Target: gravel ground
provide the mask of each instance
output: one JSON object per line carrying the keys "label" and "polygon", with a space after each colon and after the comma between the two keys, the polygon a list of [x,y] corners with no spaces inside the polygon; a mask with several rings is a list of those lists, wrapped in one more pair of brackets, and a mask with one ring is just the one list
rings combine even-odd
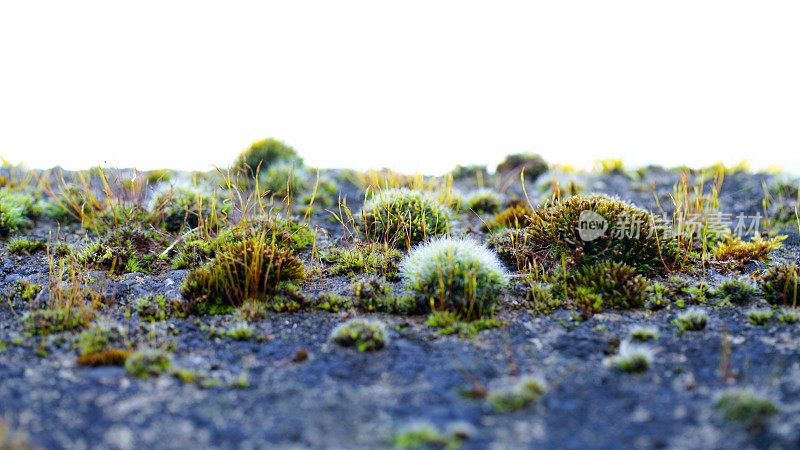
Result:
{"label": "gravel ground", "polygon": [[[435,334],[422,316],[366,315],[387,323],[391,339],[384,350],[365,354],[338,347],[327,340],[333,327],[350,317],[365,314],[320,312],[273,314],[253,325],[257,337],[246,342],[211,336],[210,329],[226,328],[233,319],[228,316],[175,318],[153,324],[124,316],[133,299],[152,292],[176,299],[186,271],[171,271],[155,275],[130,274],[114,279],[94,273],[109,302],[100,315],[126,325],[130,340],[174,348],[174,366],[205,372],[214,384],[185,384],[168,375],[140,381],[116,367],[87,368],[76,365],[75,333],[60,333],[43,338],[25,335],[19,318],[30,306],[15,298],[0,305],[0,416],[37,448],[169,449],[173,448],[368,449],[391,448],[392,435],[409,424],[427,422],[441,428],[466,424],[473,430],[463,449],[551,448],[556,449],[666,449],[800,448],[800,324],[759,326],[748,324],[747,307],[709,309],[709,324],[704,331],[680,333],[670,322],[678,311],[630,311],[598,314],[582,322],[566,309],[545,317],[512,308],[518,289],[508,289],[497,317],[505,326],[482,332],[473,340]],[[469,395],[508,377],[532,374],[546,381],[547,389],[540,401],[515,413],[496,413],[486,400]],[[727,420],[713,407],[716,397],[730,388],[748,389],[772,400],[780,410],[764,427],[750,428]],[[634,325],[650,325],[660,332],[651,369],[640,375],[624,374],[604,362]],[[654,169],[636,183],[623,175],[610,175],[586,181],[589,189],[615,194],[655,211],[654,195],[640,186],[655,185],[669,194],[676,175]],[[741,174],[728,178],[721,200],[724,209],[752,214],[761,210],[761,176]],[[19,279],[44,282],[48,272],[46,255],[10,256],[3,246],[0,286],[7,293]],[[800,234],[787,229],[788,238],[775,256],[778,261],[799,261]],[[346,292],[350,282],[343,278],[309,282],[307,292]],[[66,227],[59,234],[78,247],[83,244],[83,231]],[[24,235],[46,237],[56,225],[43,220]],[[308,360],[296,361],[299,350],[308,352]],[[713,284],[722,278],[713,272],[706,277]],[[235,382],[246,378],[249,385],[236,387]],[[752,306],[767,306],[763,300],[755,299]]]}

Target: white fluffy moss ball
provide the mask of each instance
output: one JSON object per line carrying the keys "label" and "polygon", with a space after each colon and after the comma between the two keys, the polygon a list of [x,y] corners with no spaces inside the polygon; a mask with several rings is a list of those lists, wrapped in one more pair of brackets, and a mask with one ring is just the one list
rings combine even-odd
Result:
{"label": "white fluffy moss ball", "polygon": [[401,264],[401,274],[408,288],[416,297],[422,308],[452,311],[467,319],[475,318],[491,313],[508,281],[507,275],[501,263],[494,252],[470,240],[464,239],[443,238],[420,245]]}

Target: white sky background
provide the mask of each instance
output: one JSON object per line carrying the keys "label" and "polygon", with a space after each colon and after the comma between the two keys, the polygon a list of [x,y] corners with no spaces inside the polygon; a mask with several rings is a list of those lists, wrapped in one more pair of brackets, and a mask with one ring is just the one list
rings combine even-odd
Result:
{"label": "white sky background", "polygon": [[775,164],[800,174],[800,3],[789,1],[556,1],[552,2],[338,1],[245,2],[153,1],[119,2],[98,1],[0,2],[0,156],[35,167],[84,168],[100,164],[153,168],[210,169],[212,164],[227,166],[240,150],[261,137],[274,136],[295,147],[309,164],[323,167],[392,168],[409,172],[441,173],[460,163],[497,163],[507,152],[536,151],[551,161],[589,167],[596,158],[621,157],[631,166],[649,163],[703,165],[718,161],[734,163],[747,158],[756,168]]}

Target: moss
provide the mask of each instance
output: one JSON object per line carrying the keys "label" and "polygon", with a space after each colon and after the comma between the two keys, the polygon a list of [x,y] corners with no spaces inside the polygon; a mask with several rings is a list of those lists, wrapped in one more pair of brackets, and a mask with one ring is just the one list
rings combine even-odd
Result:
{"label": "moss", "polygon": [[657,329],[652,327],[637,326],[630,329],[629,336],[632,341],[641,342],[655,341],[659,339],[659,333]]}
{"label": "moss", "polygon": [[199,371],[184,368],[180,368],[172,371],[172,376],[176,378],[179,381],[184,384],[198,384],[202,380],[207,377],[207,375]]}
{"label": "moss", "polygon": [[603,159],[595,162],[593,168],[594,171],[603,174],[624,174],[625,170],[623,161],[619,159]]}
{"label": "moss", "polygon": [[390,286],[383,279],[373,276],[353,283],[352,290],[355,300],[354,304],[360,309],[367,312],[379,312],[393,314],[400,314],[405,315],[417,313],[421,311],[417,301],[414,297],[395,294]]}
{"label": "moss", "polygon": [[526,205],[517,204],[511,206],[496,214],[493,218],[482,225],[483,231],[495,231],[503,229],[510,228],[517,230],[529,226],[531,223],[529,217],[534,211]]}
{"label": "moss", "polygon": [[443,335],[455,335],[465,339],[473,339],[483,330],[499,328],[503,326],[502,322],[493,319],[481,318],[469,321],[461,320],[459,316],[451,312],[445,311],[432,312],[428,317],[426,322],[429,327],[438,328],[437,333]]}
{"label": "moss", "polygon": [[487,396],[487,400],[495,412],[504,413],[517,411],[525,408],[538,400],[545,392],[545,383],[538,379],[530,376],[524,376],[516,380],[505,380],[496,387],[490,389]]}
{"label": "moss", "polygon": [[326,291],[319,294],[315,302],[315,307],[321,310],[334,313],[344,311],[351,309],[354,305],[352,299],[347,297],[334,294]]}
{"label": "moss", "polygon": [[9,253],[16,254],[25,254],[29,255],[43,250],[47,248],[47,243],[43,241],[35,241],[23,239],[13,239],[9,242],[8,249]]}
{"label": "moss", "polygon": [[10,191],[6,188],[0,188],[0,238],[4,239],[21,228],[27,227],[31,225],[31,218],[35,217],[36,211],[34,207],[35,201],[31,195]]}
{"label": "moss", "polygon": [[89,310],[76,308],[68,309],[59,309],[45,309],[29,311],[22,318],[22,322],[25,329],[30,333],[36,335],[47,335],[58,332],[75,330],[85,328],[88,326],[94,316],[93,312]]}
{"label": "moss", "polygon": [[612,364],[619,370],[626,373],[641,373],[645,372],[651,367],[653,359],[653,352],[647,347],[640,345],[623,342],[620,346],[618,354],[611,359]]}
{"label": "moss", "polygon": [[785,309],[780,311],[778,315],[778,319],[779,323],[786,325],[797,324],[800,320],[800,315],[794,310]]}
{"label": "moss", "polygon": [[124,365],[125,370],[128,374],[137,378],[144,379],[154,376],[158,376],[170,371],[172,364],[172,360],[170,355],[162,350],[154,349],[142,349],[136,351],[129,355]]}
{"label": "moss", "polygon": [[693,309],[678,315],[671,323],[682,333],[688,331],[701,331],[705,329],[708,321],[708,316],[705,311],[698,309]]}
{"label": "moss", "polygon": [[734,390],[722,394],[716,401],[714,405],[716,410],[727,420],[742,423],[751,428],[758,428],[763,426],[768,422],[770,418],[778,413],[778,409],[773,402],[767,399],[742,390]]}
{"label": "moss", "polygon": [[502,201],[499,195],[495,191],[488,189],[481,189],[470,193],[466,198],[464,207],[465,206],[467,210],[478,214],[495,213],[500,210]]}
{"label": "moss", "polygon": [[401,273],[407,287],[416,298],[421,308],[454,312],[466,319],[473,319],[491,313],[507,283],[507,276],[495,254],[487,249],[469,240],[446,238],[429,242],[416,248],[402,263]]}
{"label": "moss", "polygon": [[402,253],[391,247],[382,244],[360,243],[348,248],[334,247],[322,253],[321,260],[329,265],[325,270],[326,274],[333,276],[345,275],[352,276],[360,274],[375,275],[381,275],[389,279],[397,279],[398,266],[403,257]]}
{"label": "moss", "polygon": [[526,277],[526,293],[524,305],[528,309],[535,314],[543,314],[548,315],[559,309],[563,306],[562,300],[558,298],[554,295],[552,287],[539,281],[534,277]]}
{"label": "moss", "polygon": [[648,296],[649,281],[637,274],[633,268],[620,263],[606,261],[588,266],[584,266],[574,271],[570,271],[566,276],[556,275],[552,277],[552,282],[563,292],[563,285],[558,282],[566,278],[567,296],[574,299],[576,305],[579,309],[591,313],[595,313],[608,309],[626,310],[644,307]]}
{"label": "moss", "polygon": [[83,355],[100,352],[106,349],[113,343],[121,343],[123,340],[122,332],[117,327],[104,324],[96,324],[85,330],[79,335],[76,344],[80,354]]}
{"label": "moss", "polygon": [[360,352],[369,352],[382,349],[388,341],[388,335],[385,326],[382,322],[357,318],[351,319],[339,325],[332,331],[331,340],[337,344],[344,347],[354,347]]}
{"label": "moss", "polygon": [[148,273],[153,271],[158,260],[156,256],[167,244],[164,238],[158,234],[137,224],[126,224],[111,229],[100,238],[92,242],[78,254],[78,261],[92,268],[103,270],[118,274],[135,272]]}
{"label": "moss", "polygon": [[244,322],[239,322],[226,329],[225,336],[231,339],[238,341],[247,341],[252,339],[254,335],[254,330],[248,323]]}
{"label": "moss", "polygon": [[293,197],[311,187],[309,176],[302,166],[292,162],[278,162],[261,171],[259,178],[260,186],[271,194],[281,197]]}
{"label": "moss", "polygon": [[767,301],[774,305],[797,307],[798,303],[798,275],[800,272],[796,264],[781,264],[772,267],[765,271],[758,279],[761,291]]}
{"label": "moss", "polygon": [[293,148],[278,140],[273,138],[268,138],[252,143],[251,146],[240,154],[235,163],[235,167],[244,173],[255,177],[275,164],[281,162],[293,162],[301,164],[302,160]]}
{"label": "moss", "polygon": [[285,282],[304,281],[306,276],[303,264],[288,250],[273,247],[256,238],[249,238],[243,241],[227,245],[219,249],[215,258],[207,264],[190,272],[182,288],[183,297],[192,300],[195,311],[209,313],[226,311],[242,305],[247,299],[266,302],[273,301],[278,309],[298,293],[286,291],[292,287],[280,283]]}
{"label": "moss", "polygon": [[757,326],[767,326],[775,313],[769,309],[755,309],[747,312],[748,322],[751,324]]}
{"label": "moss", "polygon": [[520,171],[524,170],[525,179],[529,181],[534,181],[548,170],[547,162],[541,156],[531,153],[520,153],[508,155],[496,168],[497,173],[502,175],[510,179],[520,179]]}
{"label": "moss", "polygon": [[168,182],[172,180],[174,175],[172,171],[168,169],[157,169],[155,170],[148,171],[144,174],[144,178],[147,184],[152,185],[160,183],[164,183]]}
{"label": "moss", "polygon": [[712,293],[713,297],[722,300],[726,300],[737,305],[743,305],[755,295],[755,288],[748,283],[737,279],[729,279],[720,284]]}
{"label": "moss", "polygon": [[133,305],[134,309],[138,312],[140,318],[149,322],[165,321],[169,315],[169,305],[166,299],[163,295],[150,295],[146,297],[141,297],[134,300]]}
{"label": "moss", "polygon": [[129,350],[114,348],[105,349],[90,353],[80,355],[76,361],[78,365],[91,367],[108,366],[124,366],[128,358],[132,354]]}
{"label": "moss", "polygon": [[448,233],[452,214],[451,210],[430,193],[402,188],[370,192],[361,214],[362,230],[368,241],[382,243],[399,248],[409,248],[427,239],[441,236]]}
{"label": "moss", "polygon": [[569,267],[592,264],[605,261],[615,261],[630,265],[640,272],[663,272],[666,267],[676,265],[677,257],[672,243],[663,227],[657,224],[653,215],[630,204],[604,195],[575,196],[548,204],[532,212],[528,217],[531,225],[519,230],[506,230],[491,237],[489,243],[506,263],[520,270],[526,270],[535,266],[548,268],[555,267],[565,261]]}
{"label": "moss", "polygon": [[747,263],[755,261],[764,263],[769,260],[771,252],[779,248],[786,236],[782,236],[764,240],[759,237],[754,239],[750,242],[745,242],[738,238],[730,237],[715,247],[713,251],[714,260],[723,267],[736,270],[743,270]]}
{"label": "moss", "polygon": [[171,189],[162,193],[155,199],[151,221],[169,232],[177,232],[187,229],[193,229],[203,224],[213,225],[222,221],[229,211],[229,207],[224,203],[211,196],[185,189]]}
{"label": "moss", "polygon": [[483,165],[469,165],[465,166],[457,165],[450,173],[454,180],[488,180],[489,178],[487,167]]}
{"label": "moss", "polygon": [[24,280],[18,280],[16,284],[15,289],[14,295],[25,301],[30,303],[40,294],[43,289],[41,285],[22,279]]}

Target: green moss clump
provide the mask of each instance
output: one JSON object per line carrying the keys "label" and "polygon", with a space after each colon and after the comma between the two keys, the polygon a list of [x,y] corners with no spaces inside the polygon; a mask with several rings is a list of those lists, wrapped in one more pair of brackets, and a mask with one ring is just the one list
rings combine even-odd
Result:
{"label": "green moss clump", "polygon": [[163,295],[152,295],[145,297],[141,297],[134,300],[133,304],[134,308],[138,313],[140,318],[149,322],[158,322],[166,320],[169,315],[169,305],[166,299]]}
{"label": "green moss clump", "polygon": [[526,287],[526,291],[525,300],[522,304],[525,308],[529,310],[534,314],[541,314],[548,315],[559,309],[563,306],[562,300],[554,295],[554,290],[550,285],[543,283],[536,276],[528,276],[525,281]]}
{"label": "green moss clump", "polygon": [[[251,146],[240,154],[235,163],[235,167],[245,173],[251,175],[255,178],[262,172],[279,162],[294,162],[302,165],[302,160],[298,155],[295,149],[276,139],[272,138],[268,138],[252,143]],[[260,173],[256,173],[257,169]]]}
{"label": "green moss clump", "polygon": [[144,228],[136,224],[123,224],[117,227],[112,228],[100,238],[92,242],[78,254],[78,261],[92,268],[109,271],[116,274],[138,272],[151,274],[159,260],[157,258],[159,253],[167,244],[163,236],[150,229]]}
{"label": "green moss clump", "polygon": [[737,279],[729,279],[720,284],[712,293],[715,298],[738,305],[743,305],[755,295],[755,288],[748,283]]}
{"label": "green moss clump", "polygon": [[69,309],[57,309],[45,309],[29,311],[22,318],[22,322],[25,329],[30,333],[34,335],[47,335],[58,332],[87,328],[95,314],[91,310],[75,308]]}
{"label": "green moss clump", "polygon": [[171,189],[162,193],[155,199],[151,221],[169,232],[177,232],[187,229],[193,229],[203,224],[213,225],[222,221],[229,211],[229,207],[212,196],[200,194],[187,189]]}
{"label": "green moss clump", "polygon": [[473,427],[468,424],[453,423],[446,431],[441,431],[433,425],[425,422],[421,422],[408,425],[393,436],[392,441],[394,448],[401,450],[410,450],[430,448],[441,448],[449,450],[456,450],[460,448],[465,440],[469,439],[474,433]]}
{"label": "green moss clump", "polygon": [[531,153],[520,153],[509,155],[498,165],[496,171],[507,178],[514,177],[519,180],[521,170],[524,170],[524,176],[527,181],[534,181],[548,170],[548,164],[541,156]]}
{"label": "green moss clump", "polygon": [[520,410],[537,401],[546,391],[544,382],[537,378],[529,376],[524,376],[516,380],[505,380],[496,387],[489,390],[487,400],[492,407],[494,411],[501,413],[513,412]]}
{"label": "green moss clump", "polygon": [[659,333],[657,329],[652,327],[637,326],[631,329],[629,334],[631,341],[642,342],[655,341],[659,339]]}
{"label": "green moss clump", "polygon": [[307,190],[311,181],[308,174],[302,166],[295,163],[283,162],[279,162],[269,166],[266,170],[262,170],[259,177],[260,186],[271,194],[283,197],[289,196],[293,197],[299,193]]}
{"label": "green moss clump", "polygon": [[132,352],[128,350],[115,348],[110,348],[91,353],[79,355],[76,361],[78,365],[91,367],[110,366],[124,366],[128,358]]}
{"label": "green moss clump", "polygon": [[369,352],[382,349],[387,343],[389,338],[384,324],[378,321],[356,318],[347,321],[339,325],[332,331],[331,340],[337,344],[344,347],[354,347],[360,352]]}
{"label": "green moss clump", "polygon": [[437,333],[441,335],[455,335],[464,339],[473,339],[482,331],[490,329],[494,329],[502,327],[503,323],[494,319],[482,318],[476,319],[469,321],[462,320],[458,315],[448,311],[436,311],[429,315],[426,322],[429,327],[438,329]]}
{"label": "green moss clump", "polygon": [[756,326],[760,326],[764,327],[768,325],[775,312],[770,309],[755,309],[748,312],[747,315],[749,323]]}
{"label": "green moss clump", "polygon": [[18,297],[24,301],[29,302],[33,301],[39,294],[43,289],[41,285],[32,282],[28,280],[18,280],[15,289],[14,295]]}
{"label": "green moss clump", "polygon": [[566,274],[557,273],[549,278],[552,282],[558,296],[564,297],[563,289],[567,289],[567,297],[572,298],[578,308],[589,313],[597,313],[607,309],[614,309],[621,310],[643,308],[648,297],[649,281],[637,274],[633,268],[621,263],[606,261],[591,265],[581,267]]}
{"label": "green moss clump", "polygon": [[352,299],[326,291],[319,294],[315,302],[315,307],[321,310],[334,313],[349,310],[354,306]]}
{"label": "green moss clump", "polygon": [[661,272],[668,266],[676,264],[676,255],[673,244],[664,228],[656,223],[656,218],[651,214],[621,200],[602,195],[575,196],[548,204],[534,211],[529,215],[530,225],[520,230],[506,230],[489,239],[489,246],[495,249],[504,261],[520,270],[526,270],[535,266],[547,268],[554,267],[566,260],[568,266],[590,265],[601,261],[614,261],[624,263],[635,268],[640,272]]}
{"label": "green moss clump", "polygon": [[148,185],[154,185],[160,183],[165,183],[171,181],[174,175],[172,171],[168,169],[157,169],[149,171],[144,174],[144,179]]}
{"label": "green moss clump", "polygon": [[369,241],[382,243],[399,248],[409,248],[427,239],[442,236],[448,232],[453,212],[430,193],[402,188],[400,189],[389,189],[370,193],[361,214],[362,230]]}
{"label": "green moss clump", "polygon": [[529,216],[534,212],[531,208],[523,204],[519,204],[510,206],[497,214],[490,220],[483,224],[482,229],[485,231],[495,231],[507,228],[511,228],[517,230],[529,226],[531,223]]}
{"label": "green moss clump", "polygon": [[796,323],[800,322],[800,316],[795,310],[785,309],[780,311],[778,318],[779,323],[786,325],[796,324]]}
{"label": "green moss clump", "polygon": [[701,331],[705,329],[708,321],[708,315],[704,310],[698,309],[692,309],[680,314],[671,322],[682,333],[688,331]]}
{"label": "green moss clump", "polygon": [[332,276],[344,275],[351,276],[362,274],[383,276],[389,279],[397,279],[398,266],[403,257],[402,253],[392,247],[380,244],[370,243],[360,243],[348,248],[334,247],[322,253],[321,260],[330,266],[325,269],[326,273]]}
{"label": "green moss clump", "polygon": [[81,355],[86,355],[100,352],[106,349],[113,343],[119,343],[124,340],[122,333],[118,327],[112,326],[105,324],[96,324],[81,332],[77,340],[76,345]]}
{"label": "green moss clump", "polygon": [[735,270],[740,270],[744,269],[747,263],[755,261],[764,263],[769,260],[771,252],[779,248],[786,236],[781,236],[769,239],[756,238],[749,242],[745,242],[738,238],[734,238],[730,237],[716,246],[713,251],[714,261],[723,267]]}
{"label": "green moss clump", "polygon": [[279,310],[299,294],[284,282],[297,282],[305,280],[306,274],[302,262],[294,256],[290,250],[273,247],[256,238],[249,238],[242,241],[227,245],[218,249],[216,257],[207,264],[190,272],[182,288],[182,295],[191,301],[196,312],[209,314],[230,312],[231,308],[240,307],[247,299],[266,303],[272,301]]}
{"label": "green moss clump", "polygon": [[740,422],[751,428],[759,428],[765,425],[771,417],[778,413],[779,410],[775,404],[769,400],[741,390],[737,390],[724,393],[717,399],[714,405],[717,411],[721,413],[726,420]]}
{"label": "green moss clump", "polygon": [[764,297],[767,301],[774,305],[798,307],[798,275],[800,272],[796,264],[781,264],[772,267],[765,271],[759,278],[759,286]]}
{"label": "green moss clump", "polygon": [[27,227],[31,225],[31,219],[37,215],[38,211],[35,200],[31,195],[23,193],[9,191],[8,188],[0,188],[0,239],[4,239],[21,228]]}
{"label": "green moss clump", "polygon": [[467,210],[478,214],[491,213],[495,213],[500,210],[502,200],[499,195],[495,191],[488,189],[481,189],[471,193],[471,194],[466,197],[465,206]]}
{"label": "green moss clump", "polygon": [[226,329],[225,336],[231,339],[238,341],[247,341],[252,339],[254,335],[254,330],[248,323],[244,322],[238,322]]}
{"label": "green moss clump", "polygon": [[621,371],[627,373],[641,373],[645,372],[651,367],[653,359],[653,352],[647,347],[640,345],[623,342],[619,349],[618,354],[613,357],[611,361],[616,368]]}
{"label": "green moss clump", "polygon": [[429,242],[416,248],[401,264],[401,273],[407,287],[417,299],[421,309],[428,309],[455,312],[465,319],[474,319],[491,313],[507,283],[507,276],[500,262],[493,252],[469,240],[446,238]]}
{"label": "green moss clump", "polygon": [[24,239],[13,239],[9,242],[8,249],[9,253],[16,254],[25,254],[29,255],[43,250],[47,248],[47,243],[43,241],[36,241]]}
{"label": "green moss clump", "polygon": [[469,165],[465,166],[457,165],[450,173],[454,180],[488,180],[489,176],[487,167],[483,165]]}
{"label": "green moss clump", "polygon": [[134,352],[128,356],[124,364],[125,371],[130,375],[142,379],[146,379],[150,377],[155,377],[165,373],[169,372],[172,366],[172,358],[167,352],[157,349],[142,349]]}

